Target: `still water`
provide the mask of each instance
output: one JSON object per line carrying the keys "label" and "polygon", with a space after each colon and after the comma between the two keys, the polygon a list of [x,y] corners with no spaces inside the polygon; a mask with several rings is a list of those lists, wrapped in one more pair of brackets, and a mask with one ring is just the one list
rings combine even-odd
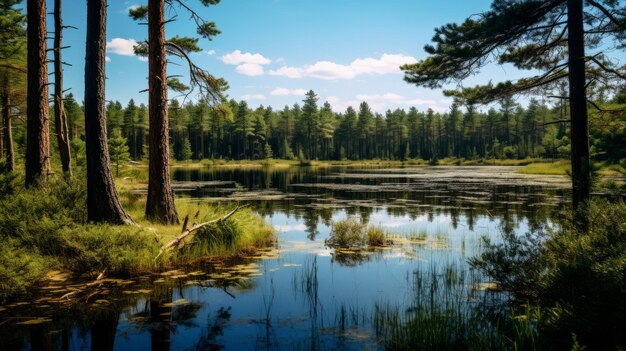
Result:
{"label": "still water", "polygon": [[[62,275],[39,293],[34,301],[0,307],[0,349],[114,350],[251,350],[383,349],[384,345],[376,320],[381,309],[392,309],[402,314],[409,313],[424,300],[423,277],[442,278],[451,287],[445,295],[431,293],[430,306],[454,301],[468,310],[480,304],[496,304],[507,299],[504,293],[488,291],[489,282],[468,268],[467,259],[479,252],[482,235],[497,240],[502,231],[526,232],[543,229],[566,203],[568,179],[560,176],[534,176],[517,174],[514,167],[433,167],[380,169],[290,167],[286,168],[260,168],[174,169],[173,174],[175,192],[186,201],[248,203],[280,232],[276,246],[231,262],[208,262],[202,265],[129,280],[108,280],[105,287],[77,303],[65,303],[63,297],[81,285],[68,283]],[[348,217],[384,228],[393,237],[393,245],[377,250],[337,250],[326,247],[333,222]]]}

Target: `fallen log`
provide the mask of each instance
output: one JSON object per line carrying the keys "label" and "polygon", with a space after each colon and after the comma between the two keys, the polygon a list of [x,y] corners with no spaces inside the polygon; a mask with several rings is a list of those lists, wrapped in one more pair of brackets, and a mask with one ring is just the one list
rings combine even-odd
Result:
{"label": "fallen log", "polygon": [[200,229],[211,225],[220,224],[224,222],[232,216],[239,210],[243,208],[247,207],[247,205],[243,205],[236,208],[227,214],[220,218],[205,222],[197,224],[194,223],[190,228],[186,228],[189,219],[186,218],[183,225],[183,230],[182,234],[168,243],[161,247],[159,254],[155,258],[155,260],[159,258],[164,252],[173,247],[178,247],[183,241],[186,238],[193,233]]}

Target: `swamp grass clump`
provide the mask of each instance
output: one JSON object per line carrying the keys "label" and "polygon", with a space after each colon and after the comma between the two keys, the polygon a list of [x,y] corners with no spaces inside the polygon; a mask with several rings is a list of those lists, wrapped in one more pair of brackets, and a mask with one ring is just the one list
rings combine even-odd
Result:
{"label": "swamp grass clump", "polygon": [[368,226],[353,218],[346,219],[333,222],[330,238],[326,240],[326,244],[331,247],[341,247],[345,248],[352,247],[362,247],[366,246],[373,247],[378,247],[387,245],[389,241],[387,233],[380,227],[374,226]]}
{"label": "swamp grass clump", "polygon": [[[42,281],[50,270],[68,271],[76,275],[87,274],[94,277],[106,270],[106,276],[126,276],[157,271],[203,259],[207,256],[225,258],[239,255],[272,244],[275,240],[274,231],[264,220],[249,209],[239,211],[219,226],[210,226],[193,235],[183,250],[170,252],[155,260],[162,246],[181,234],[181,226],[153,224],[143,219],[143,208],[145,196],[126,191],[121,193],[122,201],[139,226],[119,226],[86,223],[86,190],[80,176],[68,181],[57,179],[38,189],[24,189],[21,175],[4,173],[0,177],[0,235],[0,240],[4,243],[0,249],[0,301],[12,296],[26,292],[28,288]],[[197,221],[202,222],[221,217],[233,209],[228,207],[203,203],[191,203],[179,198],[176,203],[180,214],[200,213]]]}

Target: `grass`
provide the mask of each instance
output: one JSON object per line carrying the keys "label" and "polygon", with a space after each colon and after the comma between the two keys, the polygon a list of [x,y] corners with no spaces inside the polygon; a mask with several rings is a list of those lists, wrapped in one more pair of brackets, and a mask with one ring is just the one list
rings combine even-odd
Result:
{"label": "grass", "polygon": [[352,217],[347,219],[333,222],[331,232],[331,236],[326,243],[332,247],[341,247],[345,248],[350,247],[364,247],[362,246],[377,247],[386,246],[390,241],[386,232],[381,227],[364,225]]}
{"label": "grass", "polygon": [[465,262],[438,262],[419,264],[410,276],[411,297],[407,305],[400,305],[395,302],[375,302],[372,309],[360,309],[356,306],[341,305],[336,309],[334,322],[339,330],[352,330],[356,328],[370,327],[376,340],[380,341],[386,350],[516,350],[537,349],[539,337],[536,322],[541,318],[539,309],[532,307],[525,307],[509,309],[505,294],[478,289],[483,278],[475,271],[470,270]]}
{"label": "grass", "polygon": [[[145,196],[131,191],[137,182],[143,181],[141,173],[132,179],[120,179],[120,196],[125,208],[137,223],[138,227],[86,223],[86,191],[82,176],[76,175],[72,181],[53,180],[43,189],[24,189],[22,177],[18,174],[0,173],[0,239],[3,243],[0,249],[0,301],[13,295],[25,293],[29,287],[40,281],[52,270],[68,271],[76,275],[86,275],[94,277],[105,268],[108,276],[130,276],[183,266],[208,257],[214,258],[239,256],[272,244],[275,239],[274,231],[262,218],[249,209],[240,210],[221,226],[212,226],[199,231],[193,237],[193,245],[187,245],[179,252],[166,253],[159,260],[155,260],[161,246],[181,234],[181,226],[153,224],[144,219]],[[202,203],[192,203],[183,198],[176,198],[176,206],[181,217],[199,212],[198,223],[220,217],[230,211],[233,207]]]}
{"label": "grass", "polygon": [[527,174],[552,175],[565,175],[569,174],[571,167],[570,161],[562,160],[550,162],[531,163],[517,170],[518,173]]}

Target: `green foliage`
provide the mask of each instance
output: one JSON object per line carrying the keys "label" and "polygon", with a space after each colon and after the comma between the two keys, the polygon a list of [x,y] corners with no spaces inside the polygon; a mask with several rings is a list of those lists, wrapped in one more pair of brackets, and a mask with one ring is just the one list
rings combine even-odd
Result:
{"label": "green foliage", "polygon": [[[243,210],[234,215],[224,227],[216,226],[200,232],[195,240],[204,241],[204,244],[188,246],[193,249],[183,255],[167,255],[161,260],[155,260],[162,244],[171,240],[180,233],[180,226],[157,226],[154,231],[133,226],[115,226],[86,223],[86,192],[84,178],[78,175],[71,180],[53,180],[46,187],[35,189],[24,189],[20,174],[0,173],[0,238],[3,244],[0,248],[0,302],[13,295],[26,293],[30,287],[37,284],[48,271],[55,269],[68,271],[74,274],[98,273],[106,269],[109,276],[125,276],[150,272],[204,258],[208,255],[232,256],[272,244],[275,239],[273,229],[260,217],[250,210]],[[231,209],[203,204],[202,209],[205,214],[197,220],[203,221],[224,215]],[[122,193],[126,207],[136,219],[145,211],[138,204],[145,201],[133,201],[134,194]],[[177,204],[181,212],[198,212],[199,205],[191,209],[188,204]]]}
{"label": "green foliage", "polygon": [[549,317],[544,320],[542,326],[546,338],[564,347],[572,347],[570,335],[575,334],[578,344],[598,349],[613,349],[626,346],[622,325],[626,325],[626,206],[623,202],[612,203],[602,200],[588,204],[589,227],[587,232],[581,232],[572,213],[563,215],[556,228],[543,234],[529,234],[525,236],[505,235],[502,243],[487,244],[483,253],[470,261],[473,265],[518,296],[532,296],[546,309],[550,310]]}
{"label": "green foliage", "polygon": [[128,162],[130,159],[130,155],[129,150],[126,139],[120,135],[109,138],[108,143],[109,153],[111,160],[116,166],[116,176],[119,176],[119,167],[120,163]]}
{"label": "green foliage", "polygon": [[179,79],[174,77],[175,78],[168,78],[167,83],[168,88],[174,91],[179,92],[183,92],[189,90],[189,86],[186,85],[182,83]]}
{"label": "green foliage", "polygon": [[77,138],[75,138],[70,141],[70,146],[72,151],[71,154],[74,155],[75,160],[75,164],[78,166],[84,166],[84,162],[86,158],[85,151],[86,153],[86,145],[84,140]]}
{"label": "green foliage", "polygon": [[544,268],[540,259],[543,236],[539,234],[529,233],[519,237],[514,231],[504,231],[500,242],[493,242],[487,237],[483,237],[483,245],[486,249],[478,256],[468,259],[472,267],[481,271],[497,282],[502,289],[513,292],[519,298],[527,298],[537,295],[536,289],[541,273]]}
{"label": "green foliage", "polygon": [[3,238],[3,243],[0,247],[0,304],[13,295],[25,292],[33,282],[40,280],[48,270],[58,264],[52,260],[45,258],[35,251],[22,245],[19,240],[12,238]]}
{"label": "green foliage", "polygon": [[145,5],[141,5],[143,6],[138,6],[132,7],[127,11],[129,11],[129,15],[132,19],[137,20],[147,20],[148,12],[148,7]]}
{"label": "green foliage", "polygon": [[185,161],[190,159],[192,155],[191,144],[188,138],[184,138],[182,144],[182,148],[180,154],[180,159],[181,161]]}

